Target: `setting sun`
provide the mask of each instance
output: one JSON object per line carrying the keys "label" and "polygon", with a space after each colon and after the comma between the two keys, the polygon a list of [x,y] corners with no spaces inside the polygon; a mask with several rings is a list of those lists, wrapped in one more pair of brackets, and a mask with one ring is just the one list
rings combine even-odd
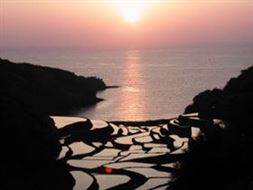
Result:
{"label": "setting sun", "polygon": [[138,21],[140,19],[141,15],[140,11],[138,9],[132,8],[131,9],[127,9],[123,11],[122,10],[122,15],[125,20],[125,21],[133,23]]}
{"label": "setting sun", "polygon": [[149,6],[150,2],[149,0],[143,1],[145,0],[113,0],[113,3],[116,7],[118,11],[126,22],[134,23],[140,20],[144,13],[146,8]]}

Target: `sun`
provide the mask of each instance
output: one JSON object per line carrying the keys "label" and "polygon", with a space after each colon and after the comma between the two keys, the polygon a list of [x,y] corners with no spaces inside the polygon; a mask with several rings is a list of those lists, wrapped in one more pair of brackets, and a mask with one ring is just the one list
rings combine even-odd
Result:
{"label": "sun", "polygon": [[142,17],[144,13],[150,2],[150,0],[113,0],[113,3],[116,8],[120,14],[123,19],[127,22],[131,23],[135,23],[139,21]]}
{"label": "sun", "polygon": [[136,8],[132,7],[134,8],[130,8],[123,10],[122,10],[121,14],[125,21],[130,23],[134,23],[138,21],[139,19],[140,21],[141,15],[141,11],[140,11]]}

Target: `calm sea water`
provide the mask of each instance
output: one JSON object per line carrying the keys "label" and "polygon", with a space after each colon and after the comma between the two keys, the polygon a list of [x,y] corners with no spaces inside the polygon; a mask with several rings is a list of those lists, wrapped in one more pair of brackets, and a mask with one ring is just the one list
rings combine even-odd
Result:
{"label": "calm sea water", "polygon": [[189,48],[145,50],[132,49],[124,50],[88,50],[80,49],[76,50],[72,49],[58,50],[51,49],[45,50],[0,50],[1,57],[20,62],[29,62],[35,64],[60,68],[72,71],[79,75],[90,76],[97,76],[104,79],[107,85],[119,85],[120,88],[105,90],[97,95],[105,99],[104,101],[75,113],[73,115],[89,117],[93,119],[116,120],[140,120],[166,118],[171,117],[183,112],[185,107],[191,103],[194,96],[205,89],[222,88],[231,77],[239,75],[241,70],[253,65],[253,47],[235,48]]}

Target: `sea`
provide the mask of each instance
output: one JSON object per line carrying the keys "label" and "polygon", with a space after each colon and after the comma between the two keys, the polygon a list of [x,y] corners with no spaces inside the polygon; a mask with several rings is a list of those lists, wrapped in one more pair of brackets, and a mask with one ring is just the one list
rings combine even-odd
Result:
{"label": "sea", "polygon": [[95,105],[75,111],[70,115],[111,121],[120,120],[150,120],[174,117],[184,112],[185,107],[192,103],[193,97],[204,90],[216,88],[223,88],[228,80],[239,75],[241,71],[253,65],[253,46],[245,46],[241,47],[223,47],[179,48],[160,48],[138,49],[134,48],[122,49],[100,49],[74,48],[14,49],[0,49],[0,57],[17,62],[26,62],[38,65],[53,67],[71,71],[78,75],[87,76],[95,76],[103,79],[108,86],[120,86],[117,88],[110,88],[98,93],[97,96],[104,99]]}

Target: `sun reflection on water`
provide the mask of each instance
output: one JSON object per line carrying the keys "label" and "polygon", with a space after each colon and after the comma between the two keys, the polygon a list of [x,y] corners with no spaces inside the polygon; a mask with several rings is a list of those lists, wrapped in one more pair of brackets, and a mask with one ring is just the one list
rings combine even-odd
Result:
{"label": "sun reflection on water", "polygon": [[123,83],[122,88],[124,88],[119,96],[121,104],[125,107],[127,107],[127,109],[120,110],[120,118],[125,120],[127,119],[136,118],[140,120],[144,119],[145,113],[145,102],[143,98],[145,94],[145,82],[141,76],[142,69],[141,58],[140,52],[136,50],[128,50],[126,53],[124,67],[124,71],[122,75],[122,79]]}

